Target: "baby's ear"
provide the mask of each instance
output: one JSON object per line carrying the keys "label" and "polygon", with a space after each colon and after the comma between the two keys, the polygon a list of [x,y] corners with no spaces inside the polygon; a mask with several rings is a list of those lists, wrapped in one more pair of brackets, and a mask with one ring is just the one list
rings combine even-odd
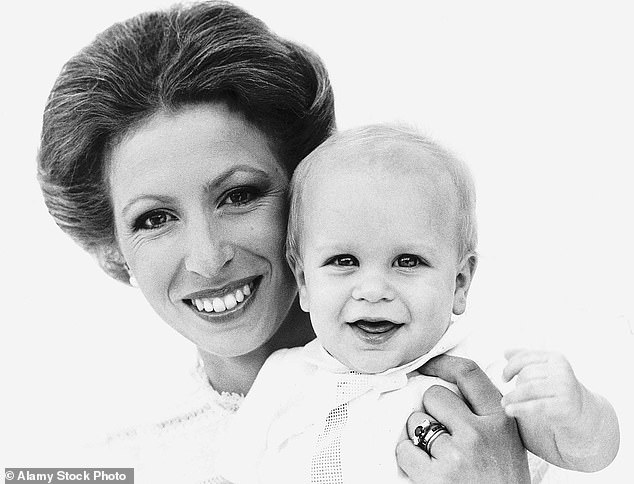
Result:
{"label": "baby's ear", "polygon": [[467,255],[459,266],[456,276],[453,304],[453,315],[462,315],[466,309],[466,304],[468,292],[477,266],[477,254],[473,253]]}
{"label": "baby's ear", "polygon": [[292,271],[295,277],[296,283],[298,288],[299,300],[301,309],[305,312],[309,312],[309,300],[306,287],[305,276],[302,264],[297,262],[291,265]]}

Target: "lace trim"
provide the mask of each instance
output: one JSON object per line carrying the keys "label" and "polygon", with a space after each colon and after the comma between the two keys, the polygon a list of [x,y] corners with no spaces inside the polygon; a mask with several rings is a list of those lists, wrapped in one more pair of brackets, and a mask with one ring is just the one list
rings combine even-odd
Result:
{"label": "lace trim", "polygon": [[173,426],[188,423],[203,416],[212,409],[221,408],[229,413],[235,413],[243,402],[245,397],[241,394],[230,392],[219,392],[214,389],[208,379],[202,363],[199,358],[194,371],[194,377],[200,384],[201,390],[210,397],[210,401],[206,402],[201,406],[178,416],[162,421],[154,426],[162,430]]}
{"label": "lace trim", "polygon": [[203,367],[202,363],[199,358],[196,365],[192,373],[192,377],[199,383],[198,398],[194,393],[190,398],[200,400],[200,392],[202,392],[204,402],[196,407],[178,415],[164,420],[119,431],[106,436],[106,444],[121,439],[137,438],[140,435],[148,432],[165,431],[175,427],[179,427],[186,424],[190,424],[198,419],[203,418],[210,412],[216,411],[219,409],[223,410],[227,413],[235,413],[241,405],[244,400],[244,395],[231,392],[219,392],[214,389],[208,379]]}
{"label": "lace trim", "polygon": [[212,397],[216,404],[231,412],[236,412],[244,400],[244,395],[242,394],[231,392],[219,392],[215,390],[209,381],[206,373],[205,373],[203,364],[200,358],[198,358],[194,373],[194,377],[200,381],[201,387],[208,391],[208,392]]}
{"label": "lace trim", "polygon": [[216,399],[216,403],[225,409],[233,413],[237,411],[243,402],[245,397],[241,394],[225,392],[219,394],[216,392],[217,396]]}

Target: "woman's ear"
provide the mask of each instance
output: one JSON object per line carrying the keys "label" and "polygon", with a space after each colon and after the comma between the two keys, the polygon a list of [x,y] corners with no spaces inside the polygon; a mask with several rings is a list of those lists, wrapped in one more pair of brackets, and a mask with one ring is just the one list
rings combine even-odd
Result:
{"label": "woman's ear", "polygon": [[464,258],[458,269],[456,276],[453,304],[453,315],[462,315],[466,309],[467,296],[477,265],[477,256],[475,253],[471,253]]}
{"label": "woman's ear", "polygon": [[97,261],[102,269],[111,277],[127,284],[130,284],[130,275],[124,258],[120,251],[115,241],[109,244],[103,244],[90,249],[89,250],[90,252]]}

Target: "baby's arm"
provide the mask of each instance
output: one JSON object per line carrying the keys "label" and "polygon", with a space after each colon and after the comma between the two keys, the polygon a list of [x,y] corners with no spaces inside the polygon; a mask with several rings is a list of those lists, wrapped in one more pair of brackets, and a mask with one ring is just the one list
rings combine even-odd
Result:
{"label": "baby's arm", "polygon": [[562,468],[588,472],[597,471],[607,466],[615,458],[619,445],[619,430],[617,417],[610,403],[601,396],[590,391],[578,381],[567,359],[560,354],[544,351],[515,350],[505,353],[508,362],[503,372],[504,380],[509,381],[517,375],[516,388],[503,397],[502,404],[508,416],[516,417],[524,444],[529,451]]}

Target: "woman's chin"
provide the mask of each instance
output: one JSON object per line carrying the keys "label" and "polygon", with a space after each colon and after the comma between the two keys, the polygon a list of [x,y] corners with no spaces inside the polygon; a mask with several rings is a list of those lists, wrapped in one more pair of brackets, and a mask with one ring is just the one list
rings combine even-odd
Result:
{"label": "woman's chin", "polygon": [[257,324],[247,327],[235,328],[220,335],[213,335],[207,334],[188,339],[194,343],[200,351],[222,358],[235,358],[245,356],[256,352],[266,344],[272,337],[274,332],[267,328],[261,327],[258,331]]}

